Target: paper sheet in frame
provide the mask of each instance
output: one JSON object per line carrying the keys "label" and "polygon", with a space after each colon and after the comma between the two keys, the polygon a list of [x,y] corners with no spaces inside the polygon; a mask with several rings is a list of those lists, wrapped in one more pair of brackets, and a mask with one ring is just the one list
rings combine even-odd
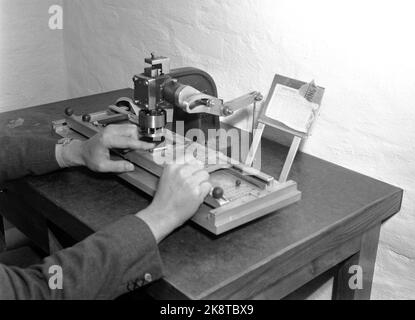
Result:
{"label": "paper sheet in frame", "polygon": [[300,95],[298,90],[283,85],[277,84],[272,98],[265,113],[266,117],[279,121],[290,128],[300,132],[307,133],[319,109],[319,105],[305,99],[304,96]]}

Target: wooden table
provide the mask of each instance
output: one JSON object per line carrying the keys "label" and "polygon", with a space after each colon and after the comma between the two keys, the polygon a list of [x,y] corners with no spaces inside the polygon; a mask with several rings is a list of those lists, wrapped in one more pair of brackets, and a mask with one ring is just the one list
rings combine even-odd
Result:
{"label": "wooden table", "polygon": [[[327,270],[337,267],[332,298],[343,299],[369,299],[381,223],[399,211],[403,193],[401,189],[300,152],[295,160],[290,178],[298,182],[298,186],[302,193],[301,201],[284,209],[218,237],[213,236],[190,223],[177,230],[161,243],[160,248],[166,276],[149,287],[148,292],[157,298],[226,299],[278,299],[287,295]],[[93,232],[125,215],[134,213],[147,206],[150,200],[146,195],[126,184],[114,176],[91,173],[86,168],[69,169],[39,177],[32,177],[6,184],[6,192],[0,193],[0,208],[2,214],[43,248],[52,251],[81,240]],[[36,134],[50,134],[50,121],[62,118],[64,107],[70,107],[80,113],[101,110],[121,96],[131,96],[131,89],[126,89],[0,114],[0,124],[3,134],[17,135],[29,132]],[[262,151],[262,170],[277,177],[281,169],[287,148],[268,140],[263,140]],[[350,265],[361,265],[363,272],[363,290],[351,290],[348,285]],[[7,127],[9,120],[24,119],[24,125],[13,129]]]}

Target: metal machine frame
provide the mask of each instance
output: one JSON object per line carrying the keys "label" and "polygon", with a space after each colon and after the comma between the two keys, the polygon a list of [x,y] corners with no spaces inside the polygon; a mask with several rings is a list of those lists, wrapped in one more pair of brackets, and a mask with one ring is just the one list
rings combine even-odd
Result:
{"label": "metal machine frame", "polygon": [[[222,181],[226,185],[226,189],[221,191],[220,195],[215,194],[215,189],[207,196],[192,220],[205,229],[217,235],[230,230],[300,200],[301,194],[295,181],[278,181],[271,176],[229,157],[216,149],[210,149],[209,144],[204,145],[198,144],[198,148],[214,153],[216,157],[221,159],[220,163],[212,165],[206,165],[205,169],[210,173],[211,179],[222,185]],[[169,75],[179,80],[192,95],[185,95],[186,101],[201,101],[196,99],[208,97],[207,105],[196,106],[208,114],[192,113],[192,110],[185,110],[174,107],[174,123],[179,120],[184,121],[188,128],[210,129],[218,128],[219,120],[218,115],[236,110],[243,106],[254,103],[262,98],[258,92],[253,92],[226,103],[215,98],[217,94],[213,79],[204,71],[192,68],[173,69]],[[74,137],[80,139],[90,138],[97,133],[107,124],[129,122],[140,124],[139,117],[140,108],[133,104],[137,98],[134,94],[133,100],[126,98],[120,99],[106,110],[86,115],[75,115],[72,110],[66,110],[65,119],[54,122],[55,131],[63,137]],[[114,157],[123,158],[135,164],[135,171],[118,175],[124,180],[153,197],[157,188],[158,180],[162,173],[163,166],[154,161],[154,156],[166,148],[185,148],[191,144],[197,143],[164,128],[162,129],[172,137],[173,142],[165,140],[163,148],[154,148],[153,152],[143,151],[132,151],[128,152],[114,151]],[[131,108],[122,109],[128,99]],[[147,74],[159,72],[152,69]],[[156,106],[158,112],[163,111],[160,107]],[[217,106],[216,102],[220,103],[220,110]],[[194,91],[186,86],[192,86]],[[183,144],[176,143],[183,140]]]}
{"label": "metal machine frame", "polygon": [[[192,220],[199,225],[214,234],[218,235],[300,200],[301,192],[297,190],[297,185],[293,180],[280,183],[271,176],[229,158],[221,153],[222,160],[221,164],[205,169],[211,174],[223,170],[244,182],[254,185],[255,199],[236,201],[224,201],[208,195]],[[148,152],[116,152],[115,157],[121,157],[135,164],[135,171],[118,175],[124,180],[151,196],[153,196],[157,188],[158,181],[164,167],[152,161],[152,154]],[[54,129],[62,136],[84,139],[95,135],[100,129],[90,123],[82,122],[82,116],[72,115],[58,122],[59,126]],[[102,111],[90,116],[102,116]]]}

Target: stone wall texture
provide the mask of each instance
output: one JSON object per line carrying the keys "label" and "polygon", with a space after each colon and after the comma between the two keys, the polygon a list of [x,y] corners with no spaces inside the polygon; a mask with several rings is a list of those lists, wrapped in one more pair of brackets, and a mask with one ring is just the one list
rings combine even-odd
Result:
{"label": "stone wall texture", "polygon": [[[66,92],[69,98],[131,86],[131,76],[142,71],[145,57],[152,51],[171,58],[172,67],[192,66],[202,68],[215,78],[221,98],[230,99],[254,89],[266,94],[275,73],[307,81],[314,80],[326,89],[323,106],[311,136],[301,149],[306,152],[348,168],[403,188],[405,193],[401,212],[385,223],[382,229],[372,294],[372,299],[415,299],[415,114],[415,46],[410,33],[415,27],[413,1],[367,0],[332,1],[260,0],[208,0],[202,1],[172,0],[63,0],[65,23],[62,37],[63,49],[57,48],[49,60],[43,55],[41,61],[28,59],[25,68],[34,82],[31,92],[39,92],[34,101],[53,100]],[[15,47],[8,57],[14,64],[27,58],[17,54],[24,40],[24,36],[8,29],[7,33],[1,30],[1,38],[12,35]],[[52,84],[43,79],[56,80],[43,59],[53,61],[66,80]],[[31,100],[12,96],[7,101],[1,91],[1,102],[10,101],[9,106],[14,107]],[[245,128],[249,122],[241,114],[230,122]],[[326,285],[314,298],[327,298],[329,289]],[[26,93],[17,86],[13,86],[7,94]],[[32,24],[37,25],[36,9],[45,7],[38,1],[32,1],[37,4]],[[51,43],[54,34],[45,42],[43,35],[30,40]],[[46,86],[50,86],[50,93],[43,95]],[[15,69],[5,73],[15,75]]]}

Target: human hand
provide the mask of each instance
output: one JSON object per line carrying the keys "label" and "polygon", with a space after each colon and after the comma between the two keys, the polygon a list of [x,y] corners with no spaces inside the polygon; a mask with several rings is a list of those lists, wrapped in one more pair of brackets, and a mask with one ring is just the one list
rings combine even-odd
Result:
{"label": "human hand", "polygon": [[158,189],[150,206],[144,210],[137,213],[137,216],[146,222],[152,231],[155,237],[157,242],[159,242],[170,233],[194,215],[194,214],[210,191],[212,187],[209,181],[209,175],[207,171],[203,169],[203,165],[193,158],[185,161],[184,164],[173,163],[166,166],[159,181]]}
{"label": "human hand", "polygon": [[135,125],[125,124],[127,125],[110,125],[106,127],[102,131],[86,141],[75,140],[63,148],[62,155],[64,162],[70,166],[78,166],[83,165],[94,171],[101,172],[113,172],[118,173],[132,171],[134,170],[134,165],[128,161],[122,160],[114,161],[110,159],[110,149],[117,149],[146,150],[155,148],[155,144],[147,143],[139,140],[137,126]]}

